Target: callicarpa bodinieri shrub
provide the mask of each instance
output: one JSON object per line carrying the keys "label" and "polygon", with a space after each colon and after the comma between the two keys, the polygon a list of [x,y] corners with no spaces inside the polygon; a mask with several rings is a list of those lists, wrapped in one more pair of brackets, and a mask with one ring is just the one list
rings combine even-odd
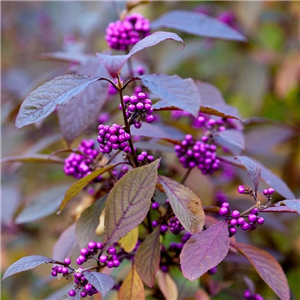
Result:
{"label": "callicarpa bodinieri shrub", "polygon": [[[242,154],[245,149],[243,121],[235,108],[226,104],[215,87],[190,78],[182,78],[175,74],[149,73],[146,58],[141,66],[134,63],[137,53],[142,57],[148,48],[169,40],[173,47],[182,46],[178,51],[184,51],[185,43],[177,33],[161,30],[165,28],[210,39],[215,38],[224,39],[228,42],[247,43],[247,39],[240,31],[232,15],[227,12],[214,19],[203,12],[178,10],[169,12],[152,22],[140,14],[131,12],[135,5],[128,5],[126,10],[121,13],[119,20],[111,20],[104,34],[109,51],[98,53],[94,56],[68,53],[71,63],[67,73],[44,83],[29,94],[22,104],[16,119],[17,129],[39,122],[51,114],[58,114],[61,131],[69,147],[53,152],[50,156],[41,154],[38,161],[61,163],[61,171],[77,180],[66,189],[57,191],[57,199],[63,193],[63,199],[59,205],[57,219],[72,199],[80,193],[92,197],[92,201],[76,221],[61,236],[59,243],[69,250],[66,257],[55,246],[54,258],[38,255],[27,256],[17,261],[6,270],[2,280],[14,274],[32,269],[42,264],[50,264],[49,273],[52,277],[71,282],[71,287],[62,299],[76,299],[95,297],[103,299],[112,290],[117,291],[118,299],[178,299],[180,289],[185,289],[190,300],[202,286],[202,277],[207,282],[215,276],[227,276],[219,273],[219,265],[229,257],[245,256],[266,285],[282,300],[290,299],[288,282],[281,266],[270,253],[254,245],[239,241],[239,232],[245,235],[254,234],[267,223],[264,218],[265,212],[282,213],[299,213],[300,203],[287,185],[260,162]],[[229,201],[226,194],[218,193],[214,205],[204,206],[200,196],[184,185],[193,169],[203,176],[230,181],[236,169],[244,170],[248,174],[251,184],[241,181],[236,187],[236,194],[251,201],[249,206],[242,210]],[[254,284],[247,274],[238,273],[245,280],[239,289],[239,299],[264,299],[255,290]],[[171,167],[165,152],[172,153],[175,164],[184,169],[186,173],[180,177]],[[47,53],[46,58],[64,60],[63,55],[56,53]],[[64,236],[72,236],[76,242],[69,248]],[[273,204],[272,196],[279,193],[284,199]],[[175,282],[173,278],[174,272],[181,273],[181,282]],[[102,109],[107,102],[115,108],[109,112]],[[83,136],[88,128],[94,137],[78,138]],[[180,123],[185,124],[180,131],[171,124]],[[205,291],[213,296],[215,292],[212,285]],[[102,232],[97,231],[101,219],[104,225]],[[64,160],[59,155],[66,153]],[[77,144],[70,147],[75,139]]]}

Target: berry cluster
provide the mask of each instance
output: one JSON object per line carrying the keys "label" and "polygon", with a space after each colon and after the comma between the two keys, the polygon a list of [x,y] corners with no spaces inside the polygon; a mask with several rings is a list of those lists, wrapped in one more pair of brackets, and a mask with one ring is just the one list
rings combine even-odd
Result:
{"label": "berry cluster", "polygon": [[54,277],[59,276],[57,275],[62,274],[62,276],[67,277],[67,276],[70,272],[70,271],[67,266],[71,264],[71,259],[69,258],[67,258],[64,260],[65,266],[53,266],[52,269],[51,275]]}
{"label": "berry cluster", "polygon": [[142,151],[137,157],[137,161],[142,165],[144,165],[150,163],[154,161],[154,157],[151,155],[147,155],[149,154],[145,151]]}
{"label": "berry cluster", "polygon": [[[133,124],[136,129],[141,128],[142,124],[141,121],[144,120],[148,123],[152,123],[154,120],[152,105],[152,100],[148,99],[146,94],[142,92],[140,92],[130,97],[126,95],[123,98],[123,99],[125,106],[126,112],[126,116],[129,120],[129,122]],[[121,111],[122,109],[122,105],[120,103],[119,107]]]}
{"label": "berry cluster", "polygon": [[197,141],[195,142],[192,135],[189,134],[185,136],[185,139],[181,143],[181,145],[176,145],[174,149],[175,149],[176,154],[182,164],[186,168],[192,168],[196,166],[200,169],[203,174],[210,174],[219,169],[220,160],[218,159],[216,154],[217,146],[214,144],[209,144],[208,142],[209,140],[207,136],[203,136],[201,141]]}
{"label": "berry cluster", "polygon": [[69,292],[69,296],[71,297],[75,297],[76,295],[76,290],[80,291],[80,295],[83,299],[84,298],[87,296],[93,296],[93,295],[98,293],[98,291],[94,286],[90,284],[86,278],[85,278],[83,273],[80,271],[83,269],[79,268],[74,274],[74,283],[76,284],[76,288],[75,290],[71,289]]}
{"label": "berry cluster", "polygon": [[[87,248],[82,248],[80,251],[80,255],[76,260],[77,265],[81,265],[89,259],[93,257],[97,254],[98,251],[102,250],[103,246],[104,245],[100,242],[97,243],[93,241],[91,241],[90,243],[89,241]],[[99,262],[103,265],[101,266],[106,266],[109,268],[118,267],[120,264],[120,262],[117,255],[117,251],[115,247],[109,247],[109,248],[106,255],[101,253],[99,257]]]}
{"label": "berry cluster", "polygon": [[182,241],[177,243],[175,242],[171,242],[169,246],[169,250],[172,251],[178,252],[179,254],[180,250],[184,247],[183,246],[189,239],[192,235],[191,233],[187,232],[182,236],[181,240]]}
{"label": "berry cluster", "polygon": [[252,294],[249,290],[245,290],[244,293],[244,298],[248,300],[264,300],[262,296],[258,294]]}
{"label": "berry cluster", "polygon": [[105,38],[110,48],[118,50],[126,50],[129,45],[134,45],[143,38],[150,34],[150,21],[139,14],[135,13],[125,17],[123,21],[119,20],[118,21],[109,23],[109,24],[106,30],[106,34]]}
{"label": "berry cluster", "polygon": [[99,151],[93,148],[95,144],[93,140],[83,140],[80,145],[77,149],[77,151],[83,153],[81,154],[77,153],[73,153],[68,156],[65,160],[65,163],[63,169],[66,175],[70,175],[78,179],[82,178],[89,174],[90,174],[93,169],[93,162],[95,158],[99,155]]}
{"label": "berry cluster", "polygon": [[112,126],[99,125],[98,129],[99,131],[99,135],[97,139],[100,145],[100,151],[104,153],[109,153],[113,150],[111,149],[118,150],[122,150],[128,146],[128,140],[130,140],[130,134],[126,133],[122,126],[117,124],[113,124]]}
{"label": "berry cluster", "polygon": [[181,224],[177,217],[175,216],[173,217],[169,220],[168,225],[170,229],[171,232],[176,235],[180,233],[180,232],[185,229],[184,228]]}

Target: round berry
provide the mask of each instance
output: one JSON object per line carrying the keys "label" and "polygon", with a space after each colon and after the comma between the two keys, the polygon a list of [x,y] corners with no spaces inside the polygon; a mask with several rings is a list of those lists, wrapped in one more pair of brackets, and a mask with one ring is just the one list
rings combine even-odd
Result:
{"label": "round berry", "polygon": [[228,214],[229,210],[225,207],[221,207],[219,211],[219,215],[224,215]]}
{"label": "round berry", "polygon": [[110,260],[106,262],[108,263],[106,264],[108,268],[113,268],[114,266],[114,265],[113,261]]}
{"label": "round berry", "polygon": [[245,190],[245,187],[242,185],[241,184],[238,188],[238,193],[243,194],[244,194]]}
{"label": "round berry", "polygon": [[239,217],[237,220],[237,222],[239,225],[243,225],[245,222],[245,221],[243,217]]}
{"label": "round berry", "polygon": [[81,291],[80,294],[81,297],[84,298],[88,295],[87,294],[86,291]]}
{"label": "round berry", "polygon": [[229,231],[233,236],[237,231],[238,230],[234,227],[230,227],[229,230]]}
{"label": "round berry", "polygon": [[257,224],[261,225],[264,224],[264,218],[262,217],[258,217],[256,221],[257,223]]}
{"label": "round berry", "polygon": [[76,279],[81,279],[82,275],[80,272],[76,272],[75,271],[74,276]]}
{"label": "round berry", "polygon": [[240,212],[237,210],[233,210],[231,214],[233,216],[231,217],[238,218],[240,216]]}
{"label": "round berry", "polygon": [[112,255],[116,254],[116,248],[114,247],[109,247],[109,248],[107,252]]}
{"label": "round berry", "polygon": [[263,192],[264,195],[268,195],[268,189],[264,189]]}
{"label": "round berry", "polygon": [[270,195],[274,193],[274,189],[272,188],[268,188],[267,191],[268,191],[268,195]]}
{"label": "round berry", "polygon": [[120,261],[118,259],[114,259],[113,261],[114,267],[118,267],[120,265]]}
{"label": "round berry", "polygon": [[252,214],[256,214],[254,215],[258,214],[259,211],[258,208],[253,208],[255,209],[252,209],[250,213]]}
{"label": "round berry", "polygon": [[86,291],[91,291],[93,288],[91,284],[86,284],[84,288]]}
{"label": "round berry", "polygon": [[252,295],[250,291],[249,290],[245,290],[244,293],[244,298],[246,299],[250,299]]}
{"label": "round berry", "polygon": [[236,226],[238,223],[237,219],[233,218],[232,220],[231,218],[230,225],[232,226]]}
{"label": "round berry", "polygon": [[153,220],[152,223],[152,227],[157,227],[159,223],[158,222],[157,220]]}
{"label": "round berry", "polygon": [[143,162],[145,158],[143,155],[138,155],[137,159],[139,162]]}
{"label": "round berry", "polygon": [[250,225],[246,222],[244,222],[241,226],[242,230],[248,230],[250,227]]}
{"label": "round berry", "polygon": [[71,259],[69,258],[65,258],[64,262],[66,265],[70,265],[71,263]]}
{"label": "round berry", "polygon": [[223,202],[222,205],[222,207],[224,207],[228,208],[230,206],[228,202]]}
{"label": "round berry", "polygon": [[62,270],[62,274],[68,274],[68,269],[65,267],[63,267]]}
{"label": "round berry", "polygon": [[54,278],[55,277],[57,276],[57,272],[56,271],[52,271],[51,274]]}
{"label": "round berry", "polygon": [[93,250],[97,248],[97,244],[93,241],[90,241],[88,244],[88,248],[92,250]]}
{"label": "round berry", "polygon": [[170,270],[169,269],[167,265],[161,265],[161,267],[160,267],[162,271],[162,272],[166,273]]}
{"label": "round berry", "polygon": [[85,256],[89,254],[91,252],[86,248],[82,248],[80,252],[81,254],[81,255]]}
{"label": "round berry", "polygon": [[248,217],[249,222],[255,222],[257,218],[258,217],[254,214],[249,214]]}
{"label": "round berry", "polygon": [[101,263],[105,263],[107,260],[107,256],[105,255],[101,255],[99,259],[99,260]]}
{"label": "round berry", "polygon": [[74,297],[76,294],[75,290],[70,290],[68,293],[70,297]]}
{"label": "round berry", "polygon": [[148,123],[152,123],[154,120],[154,116],[152,115],[148,115],[145,117],[145,121]]}
{"label": "round berry", "polygon": [[97,249],[99,249],[99,250],[103,248],[103,244],[100,242],[99,242],[95,245],[97,245]]}
{"label": "round berry", "polygon": [[154,202],[151,204],[151,207],[153,210],[157,210],[159,208],[160,204],[156,202]]}
{"label": "round berry", "polygon": [[166,225],[161,225],[160,227],[160,231],[163,233],[167,232],[168,230],[168,226]]}

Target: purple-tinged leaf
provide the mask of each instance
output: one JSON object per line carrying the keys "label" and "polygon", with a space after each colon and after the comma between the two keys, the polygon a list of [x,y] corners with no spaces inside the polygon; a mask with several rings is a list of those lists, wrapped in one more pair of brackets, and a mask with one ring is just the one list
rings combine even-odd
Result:
{"label": "purple-tinged leaf", "polygon": [[238,160],[241,162],[241,163],[246,169],[248,173],[248,174],[252,181],[254,185],[255,195],[257,194],[257,191],[259,183],[261,176],[262,171],[259,165],[251,159],[245,156],[238,156],[234,158]]}
{"label": "purple-tinged leaf", "polygon": [[44,263],[53,263],[56,261],[52,259],[44,256],[38,255],[34,255],[30,256],[24,257],[14,263],[8,267],[2,278],[2,281],[6,278],[17,273],[29,270],[34,268]]}
{"label": "purple-tinged leaf", "polygon": [[196,85],[201,97],[201,107],[200,111],[207,114],[219,116],[219,117],[239,119],[241,118],[236,108],[227,104],[226,103],[219,89],[213,85],[205,82],[195,81]]}
{"label": "purple-tinged leaf", "polygon": [[[67,300],[74,299],[74,297],[71,298],[68,294],[69,290],[74,288],[74,283],[69,283],[71,284],[66,285],[59,289],[54,292],[45,298],[42,299],[45,300],[52,300],[56,299],[60,300],[64,300],[69,299]],[[79,300],[81,299],[76,299],[75,297],[75,300]]]}
{"label": "purple-tinged leaf", "polygon": [[181,10],[176,10],[168,12],[161,17],[151,23],[151,29],[166,28],[170,28],[182,31],[187,33],[192,34],[203,37],[216,38],[231,40],[242,41],[246,41],[246,38],[240,33],[228,25],[223,23],[216,19],[200,13]]}
{"label": "purple-tinged leaf", "polygon": [[266,283],[277,295],[281,300],[286,300],[290,299],[289,287],[287,281],[286,277],[281,267],[274,257],[267,252],[258,248],[254,246],[240,243],[233,244],[238,251],[246,257],[251,263],[261,277]]}
{"label": "purple-tinged leaf", "polygon": [[98,169],[94,171],[90,174],[84,177],[77,181],[68,189],[62,202],[59,209],[59,213],[61,213],[61,212],[70,200],[74,197],[85,187],[93,180],[100,175],[106,172],[115,167],[115,165],[110,165],[103,168]]}
{"label": "purple-tinged leaf", "polygon": [[161,42],[167,40],[172,40],[180,42],[184,45],[183,40],[176,34],[171,32],[167,32],[159,31],[160,32],[155,32],[141,40],[135,44],[127,55],[116,55],[114,56],[97,53],[98,58],[101,60],[113,78],[115,77],[129,58],[138,52],[146,48],[156,45]]}
{"label": "purple-tinged leaf", "polygon": [[200,95],[197,90],[197,87],[192,79],[183,79],[176,75],[171,76],[164,74],[152,74],[148,75],[140,76],[142,82],[153,94],[162,99],[162,100],[153,105],[153,108],[158,108],[174,106],[178,108],[186,111],[192,114],[193,116],[198,117],[198,113],[200,109],[201,101]]}
{"label": "purple-tinged leaf", "polygon": [[295,199],[291,200],[286,200],[280,201],[271,206],[265,209],[261,210],[261,212],[291,212],[300,214],[300,199]]}
{"label": "purple-tinged leaf", "polygon": [[[69,144],[86,129],[95,122],[96,122],[100,112],[105,102],[108,90],[108,83],[105,81],[98,81],[88,87],[82,92],[77,95],[66,105],[58,107],[58,113],[60,128],[66,140]],[[104,78],[105,77],[109,77],[107,71],[102,63],[96,58],[91,59],[84,64],[76,68],[76,72],[81,75]]]}
{"label": "purple-tinged leaf", "polygon": [[174,180],[170,178],[163,176],[159,176],[160,181],[163,187],[170,202],[170,204],[175,214],[184,228],[191,233],[195,233],[201,231],[203,227],[205,219],[205,215],[203,210],[201,201],[197,195],[188,188]]}
{"label": "purple-tinged leaf", "polygon": [[216,133],[213,138],[216,143],[220,146],[224,147],[231,151],[234,155],[238,155],[242,152],[241,151],[245,149],[244,135],[240,131],[232,129],[227,129],[227,130],[219,132]]}
{"label": "purple-tinged leaf", "polygon": [[111,290],[115,283],[113,278],[110,276],[106,274],[96,272],[92,272],[86,271],[88,272],[84,272],[84,275],[89,282],[91,284],[100,292],[103,298],[104,298],[106,293],[110,290]]}
{"label": "purple-tinged leaf", "polygon": [[118,300],[144,300],[146,299],[144,286],[142,281],[137,273],[134,265],[132,265],[132,267],[130,271],[123,282],[118,293]]}
{"label": "purple-tinged leaf", "polygon": [[151,124],[144,122],[141,128],[137,129],[133,126],[131,130],[132,135],[136,135],[139,136],[156,138],[163,139],[179,141],[183,141],[182,140],[185,136],[183,132],[173,127],[160,123]]}
{"label": "purple-tinged leaf", "polygon": [[[288,199],[295,199],[296,197],[283,180],[278,177],[278,176],[274,174],[267,168],[260,163],[252,159],[261,169],[261,178],[264,182],[270,186],[277,192],[284,197]],[[237,160],[232,157],[226,156],[219,156],[220,159],[228,163],[235,165],[239,167],[243,167],[244,169],[244,165]]]}
{"label": "purple-tinged leaf", "polygon": [[155,280],[155,276],[159,268],[160,256],[161,249],[160,234],[160,230],[158,226],[151,234],[147,236],[145,240],[139,245],[135,258],[136,268],[137,272],[143,281],[151,288],[154,284]]}
{"label": "purple-tinged leaf", "polygon": [[82,91],[91,84],[100,78],[94,78],[78,75],[65,75],[63,76],[59,76],[45,83],[29,94],[22,104],[19,112],[16,119],[16,127],[19,128],[36,122],[46,117],[52,113],[55,109],[57,105],[64,105],[68,103],[71,99]]}
{"label": "purple-tinged leaf", "polygon": [[247,285],[247,289],[252,293],[250,294],[255,294],[255,286],[253,282],[249,277],[245,276],[243,277],[246,287]]}
{"label": "purple-tinged leaf", "polygon": [[60,158],[54,157],[50,157],[49,155],[39,154],[33,154],[31,155],[23,155],[7,157],[1,159],[1,163],[14,162],[34,163],[41,163],[39,162],[45,163],[49,162],[50,163],[54,163],[63,164],[64,162],[64,160]]}
{"label": "purple-tinged leaf", "polygon": [[76,236],[78,243],[81,248],[86,247],[86,246],[90,240],[91,241],[95,234],[95,231],[99,224],[99,219],[103,209],[104,209],[106,197],[102,197],[104,198],[99,199],[95,202],[82,213],[79,219],[76,224]]}
{"label": "purple-tinged leaf", "polygon": [[180,258],[181,267],[184,277],[192,281],[197,279],[204,274],[209,270],[214,267],[218,265],[226,256],[229,250],[230,241],[227,222],[221,221],[214,225],[210,226],[207,230],[200,232],[194,234],[188,241],[184,246],[181,253]]}
{"label": "purple-tinged leaf", "polygon": [[131,170],[116,183],[108,195],[106,205],[105,220],[104,224],[105,228],[104,239],[105,246],[104,247],[104,251],[115,242],[117,242],[120,238],[124,236],[142,222],[146,216],[149,210],[157,179],[157,170],[160,159],[158,159],[151,164],[134,169]]}
{"label": "purple-tinged leaf", "polygon": [[70,257],[72,254],[77,244],[76,236],[75,233],[75,229],[76,223],[74,223],[64,230],[56,242],[53,248],[53,255],[52,253],[53,258],[59,261],[63,261],[66,257]]}
{"label": "purple-tinged leaf", "polygon": [[39,195],[31,202],[25,207],[17,217],[15,221],[16,224],[21,224],[34,221],[47,216],[53,213],[58,209],[66,191],[69,188],[66,186],[59,186],[61,187],[56,187],[43,192]]}

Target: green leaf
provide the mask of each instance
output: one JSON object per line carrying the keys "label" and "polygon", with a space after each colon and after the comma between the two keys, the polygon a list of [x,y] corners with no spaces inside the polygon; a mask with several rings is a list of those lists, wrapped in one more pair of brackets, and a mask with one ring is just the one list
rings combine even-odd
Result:
{"label": "green leaf", "polygon": [[15,221],[16,224],[20,224],[29,222],[34,221],[49,215],[53,213],[58,209],[61,202],[68,187],[66,186],[61,186],[43,192],[40,194],[31,202],[25,207],[17,217]]}
{"label": "green leaf", "polygon": [[160,230],[158,226],[139,246],[135,257],[136,267],[137,271],[141,278],[148,286],[153,287],[155,280],[155,276],[157,272],[159,267],[160,257],[161,246],[160,237]]}
{"label": "green leaf", "polygon": [[115,242],[119,241],[120,238],[124,236],[142,222],[146,216],[149,210],[157,179],[157,170],[160,159],[159,159],[148,165],[131,170],[118,181],[110,192],[106,203],[105,222],[104,221],[105,228],[104,243],[105,241],[104,251]]}
{"label": "green leaf", "polygon": [[79,219],[76,224],[76,236],[78,243],[81,248],[86,246],[92,239],[94,237],[95,231],[99,224],[99,219],[102,212],[104,208],[106,200],[106,196],[105,196],[100,199],[99,199],[95,202],[82,213]]}
{"label": "green leaf", "polygon": [[103,168],[95,170],[95,171],[88,175],[75,182],[67,191],[63,200],[60,206],[59,211],[58,213],[62,213],[61,212],[70,200],[74,197],[84,188],[94,179],[100,175],[115,167],[115,165],[110,165]]}
{"label": "green leaf", "polygon": [[163,186],[171,205],[172,209],[184,228],[191,233],[195,233],[201,231],[204,225],[205,215],[202,206],[201,201],[196,194],[189,189],[183,185],[170,178],[163,176],[159,176],[160,181]]}

